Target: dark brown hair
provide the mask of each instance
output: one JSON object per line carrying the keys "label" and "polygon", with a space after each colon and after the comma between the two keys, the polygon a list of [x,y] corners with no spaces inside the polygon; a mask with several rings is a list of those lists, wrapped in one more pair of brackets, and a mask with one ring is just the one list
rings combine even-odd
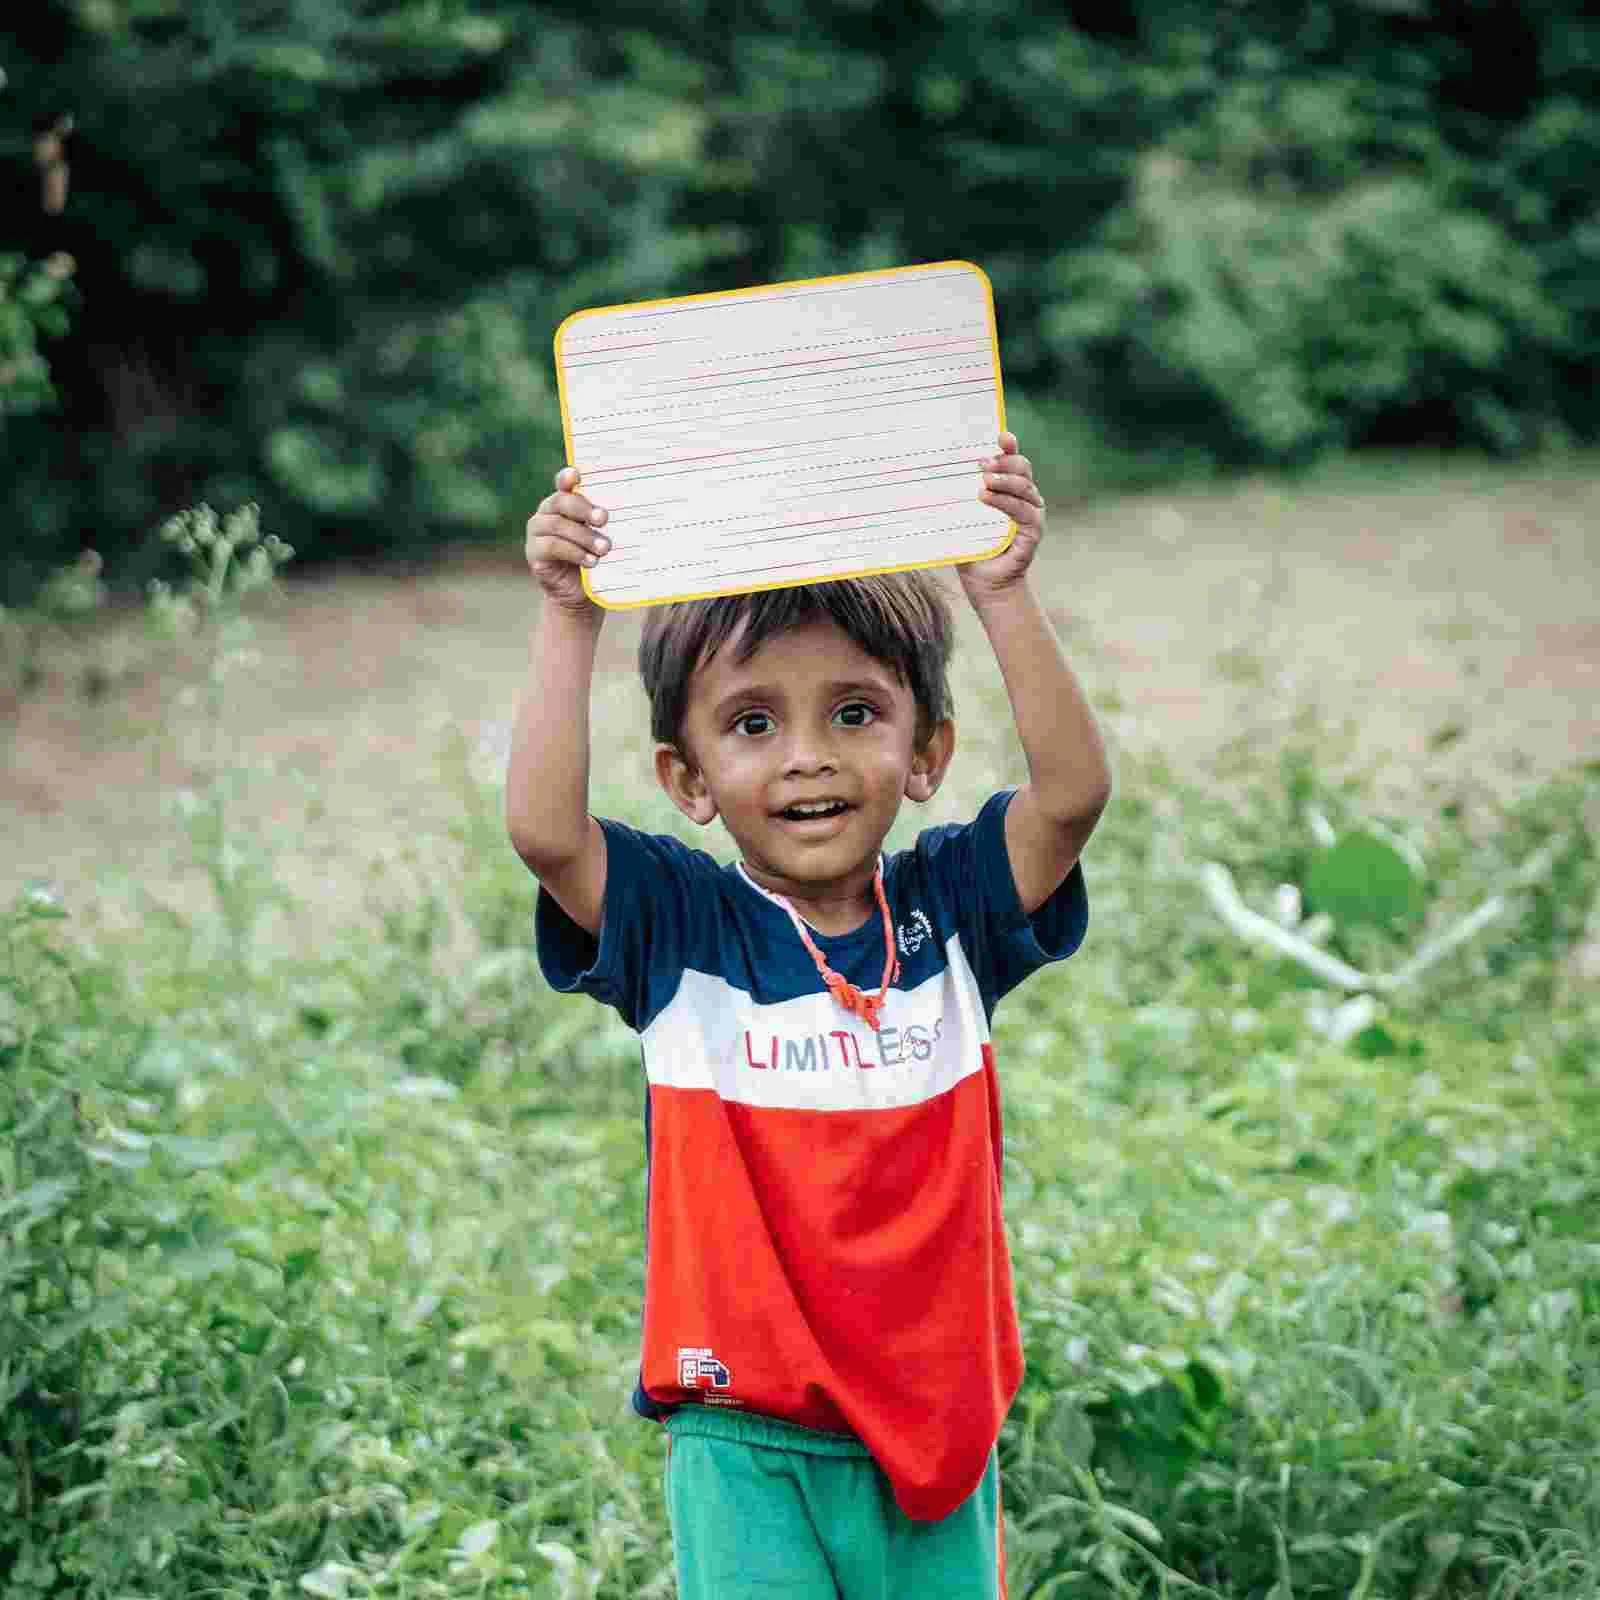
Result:
{"label": "dark brown hair", "polygon": [[675,603],[653,608],[646,621],[639,649],[639,671],[650,700],[652,739],[680,747],[691,675],[742,628],[735,661],[743,665],[773,636],[816,622],[835,622],[866,655],[891,668],[912,693],[918,709],[916,742],[924,743],[937,723],[952,714],[947,668],[953,644],[951,612],[938,585],[926,572],[910,571]]}

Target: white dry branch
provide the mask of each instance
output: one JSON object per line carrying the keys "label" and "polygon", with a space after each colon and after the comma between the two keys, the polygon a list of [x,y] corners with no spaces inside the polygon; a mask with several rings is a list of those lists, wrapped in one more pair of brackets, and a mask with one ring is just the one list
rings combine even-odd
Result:
{"label": "white dry branch", "polygon": [[1272,949],[1298,962],[1324,980],[1346,990],[1389,991],[1404,986],[1508,911],[1515,893],[1547,874],[1566,839],[1557,835],[1513,873],[1504,887],[1443,933],[1425,943],[1402,968],[1390,973],[1364,973],[1322,950],[1299,933],[1251,910],[1240,898],[1228,869],[1216,861],[1201,864],[1199,878],[1214,908],[1229,927],[1247,941]]}

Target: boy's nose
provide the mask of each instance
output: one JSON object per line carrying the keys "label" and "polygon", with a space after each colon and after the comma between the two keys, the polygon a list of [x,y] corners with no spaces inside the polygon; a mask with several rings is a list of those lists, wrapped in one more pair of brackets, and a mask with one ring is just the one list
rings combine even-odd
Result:
{"label": "boy's nose", "polygon": [[803,734],[793,738],[786,753],[785,767],[788,773],[797,774],[833,770],[835,765],[834,753],[830,741],[814,734]]}

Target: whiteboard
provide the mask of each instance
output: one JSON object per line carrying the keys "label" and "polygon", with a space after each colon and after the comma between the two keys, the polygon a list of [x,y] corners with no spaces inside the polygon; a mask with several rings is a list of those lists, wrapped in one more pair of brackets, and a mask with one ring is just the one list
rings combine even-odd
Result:
{"label": "whiteboard", "polygon": [[607,511],[611,553],[581,575],[588,594],[599,605],[620,609],[980,559],[1003,551],[1016,530],[1004,513],[979,501],[979,461],[996,452],[1005,416],[991,288],[987,274],[968,261],[942,262],[577,311],[562,322],[553,340],[568,464],[579,468],[579,491]]}

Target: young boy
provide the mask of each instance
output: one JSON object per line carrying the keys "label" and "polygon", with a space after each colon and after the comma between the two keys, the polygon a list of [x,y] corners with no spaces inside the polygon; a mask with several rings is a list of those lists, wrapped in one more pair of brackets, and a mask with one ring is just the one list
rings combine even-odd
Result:
{"label": "young boy", "polygon": [[1098,727],[1026,576],[1044,529],[1044,503],[1010,433],[982,469],[980,500],[1008,514],[1018,531],[1001,555],[956,569],[1000,663],[1029,766],[1029,782],[991,797],[972,824],[925,829],[914,848],[885,859],[879,850],[904,798],[926,802],[941,784],[955,747],[947,681],[951,620],[937,585],[917,571],[659,607],[647,620],[639,661],[652,706],[656,777],[681,811],[700,825],[721,816],[743,859],[733,864],[588,813],[589,692],[603,612],[588,600],[579,575],[611,548],[570,467],[527,525],[527,558],[545,599],[508,764],[506,804],[510,839],[538,880],[538,957],[551,986],[604,1000],[640,1032],[648,1086],[646,1284],[637,1411],[668,1425],[667,1495],[681,1600],[1005,1597],[996,1439],[1023,1369],[1001,1205],[1001,1121],[988,1021],[998,999],[1036,968],[1077,948],[1088,914],[1079,855],[1110,796],[1110,771]]}

